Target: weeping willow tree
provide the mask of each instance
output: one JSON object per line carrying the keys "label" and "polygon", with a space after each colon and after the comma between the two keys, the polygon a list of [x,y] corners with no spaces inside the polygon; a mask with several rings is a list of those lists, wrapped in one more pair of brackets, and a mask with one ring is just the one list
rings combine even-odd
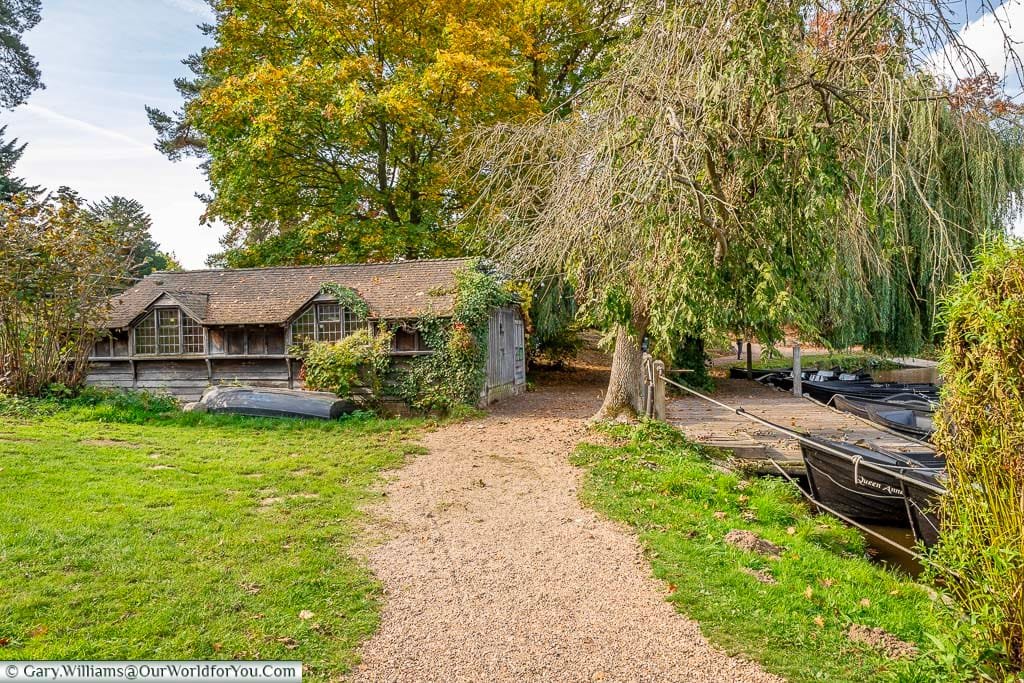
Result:
{"label": "weeping willow tree", "polygon": [[563,274],[572,285],[584,314],[597,312],[618,327],[609,388],[599,418],[635,408],[641,340],[647,335],[658,349],[667,350],[689,332],[744,330],[770,340],[790,324],[806,335],[827,340],[866,334],[892,335],[931,302],[936,284],[965,264],[970,247],[1014,209],[1022,177],[1017,111],[978,86],[953,91],[915,66],[927,44],[947,44],[956,60],[972,61],[948,26],[943,3],[901,3],[896,0],[681,1],[662,6],[638,23],[645,28],[618,53],[614,67],[576,99],[571,115],[493,129],[479,136],[464,159],[484,187],[474,208],[483,244],[507,263],[524,271]]}

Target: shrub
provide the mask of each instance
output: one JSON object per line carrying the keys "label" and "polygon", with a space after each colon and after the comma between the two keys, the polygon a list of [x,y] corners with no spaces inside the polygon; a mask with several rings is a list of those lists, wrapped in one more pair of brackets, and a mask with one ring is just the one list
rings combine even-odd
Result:
{"label": "shrub", "polygon": [[298,350],[303,359],[303,369],[306,386],[311,389],[334,392],[339,395],[350,395],[355,387],[367,387],[375,397],[379,397],[383,387],[383,380],[390,366],[391,331],[383,331],[375,335],[364,329],[347,336],[335,343],[312,342]]}
{"label": "shrub", "polygon": [[943,311],[946,334],[940,369],[945,379],[935,443],[948,462],[948,494],[940,501],[944,532],[933,559],[933,572],[941,576],[968,617],[1004,652],[1007,666],[1018,672],[1024,667],[1024,455],[1024,245],[1000,243],[991,247],[980,257],[978,268],[949,294]]}
{"label": "shrub", "polygon": [[124,284],[122,278],[127,272],[128,257],[113,226],[100,223],[87,215],[76,196],[63,191],[54,198],[41,201],[22,196],[0,206],[0,230],[4,231],[0,245],[0,390],[26,395],[38,395],[54,383],[76,388],[84,377],[89,354],[106,311],[110,294]]}

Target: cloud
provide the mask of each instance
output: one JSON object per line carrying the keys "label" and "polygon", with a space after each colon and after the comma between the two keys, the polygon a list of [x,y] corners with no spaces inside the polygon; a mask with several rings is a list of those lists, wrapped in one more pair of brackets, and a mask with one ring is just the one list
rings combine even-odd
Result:
{"label": "cloud", "polygon": [[202,0],[162,0],[165,4],[188,13],[193,14],[208,19],[214,18],[213,12],[209,5]]}
{"label": "cloud", "polygon": [[114,130],[109,129],[69,116],[60,113],[45,107],[33,104],[26,104],[25,110],[47,119],[87,133],[100,136],[129,146],[138,151],[149,151],[153,148],[129,136]]}
{"label": "cloud", "polygon": [[[926,61],[935,73],[951,78],[963,78],[979,73],[977,61],[982,62],[990,72],[1013,81],[1015,86],[1019,86],[1019,79],[1009,58],[1009,49],[1021,50],[1024,31],[1024,0],[1006,0],[999,7],[964,25],[958,33],[959,39],[971,54],[966,62],[951,45],[938,51]],[[1007,37],[1012,43],[1007,46]]]}

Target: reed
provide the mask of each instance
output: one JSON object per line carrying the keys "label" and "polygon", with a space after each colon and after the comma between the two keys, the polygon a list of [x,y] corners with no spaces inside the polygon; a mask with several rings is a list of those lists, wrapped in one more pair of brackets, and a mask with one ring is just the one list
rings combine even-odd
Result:
{"label": "reed", "polygon": [[978,267],[951,292],[945,304],[946,341],[941,364],[945,382],[935,444],[948,460],[948,493],[941,502],[944,536],[933,557],[934,571],[943,577],[952,594],[966,614],[1003,652],[1007,670],[1024,671],[1024,243],[1000,242],[987,247],[979,258]]}

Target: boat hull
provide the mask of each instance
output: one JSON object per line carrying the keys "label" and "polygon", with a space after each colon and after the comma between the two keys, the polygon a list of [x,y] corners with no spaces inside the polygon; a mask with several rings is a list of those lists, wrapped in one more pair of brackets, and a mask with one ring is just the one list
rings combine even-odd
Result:
{"label": "boat hull", "polygon": [[[941,526],[938,505],[941,494],[914,481],[918,476],[912,475],[910,481],[904,481],[904,492],[906,507],[911,529],[916,539],[927,547],[933,546],[939,542]],[[933,486],[942,486],[934,473],[921,478]]]}
{"label": "boat hull", "polygon": [[329,420],[336,419],[346,413],[351,412],[357,407],[350,401],[344,400],[331,393],[255,387],[230,387],[218,386],[207,390],[200,402],[208,412],[236,414],[261,417],[307,418]]}
{"label": "boat hull", "polygon": [[909,526],[901,482],[894,477],[862,467],[856,467],[852,458],[844,459],[803,442],[801,448],[806,468],[809,488],[814,499],[839,513],[860,522],[903,527]]}

